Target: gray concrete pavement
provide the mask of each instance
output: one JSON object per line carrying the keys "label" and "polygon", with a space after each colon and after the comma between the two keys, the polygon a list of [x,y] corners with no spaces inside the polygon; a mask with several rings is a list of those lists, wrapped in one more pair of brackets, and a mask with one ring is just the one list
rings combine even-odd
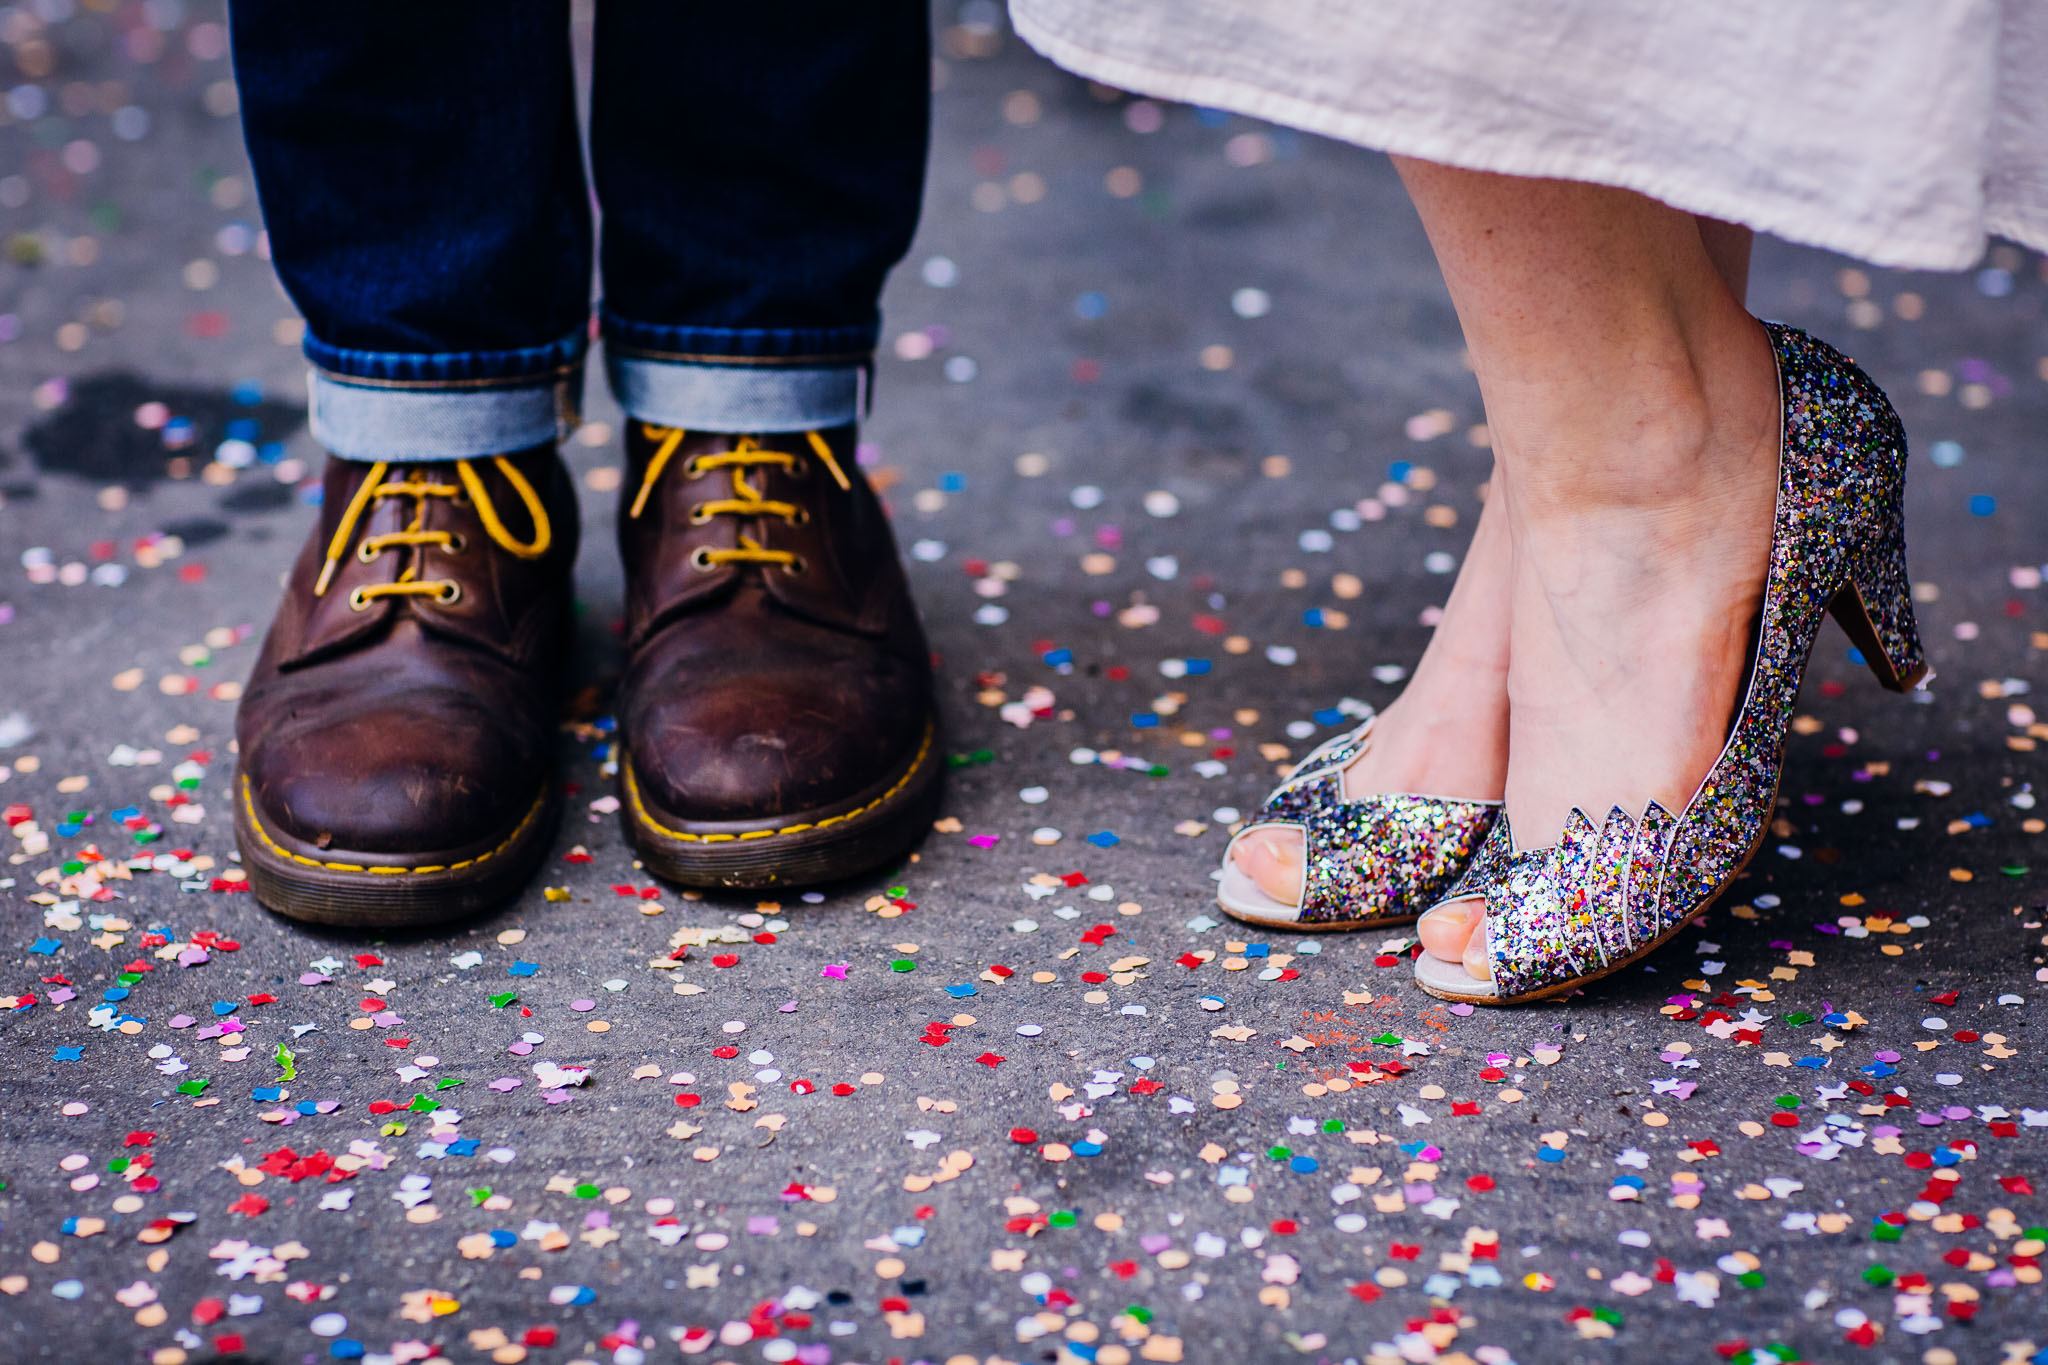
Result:
{"label": "gray concrete pavement", "polygon": [[2030,1023],[2045,990],[2040,753],[2048,328],[2042,260],[2005,246],[1963,276],[1890,274],[1775,242],[1759,245],[1752,305],[1850,350],[1893,394],[1910,430],[1913,569],[1939,681],[1913,702],[1878,692],[1831,631],[1814,659],[1772,838],[1724,904],[1649,961],[1566,1003],[1509,1012],[1449,1010],[1410,985],[1403,937],[1249,934],[1214,911],[1210,878],[1233,820],[1355,703],[1390,700],[1450,582],[1489,462],[1456,324],[1415,219],[1383,158],[1256,124],[1094,91],[1023,51],[982,3],[942,11],[934,162],[923,233],[890,289],[868,472],[889,498],[938,651],[955,768],[941,828],[901,870],[816,900],[705,901],[651,883],[620,842],[602,731],[621,585],[607,530],[619,477],[618,414],[596,384],[574,461],[586,515],[579,702],[561,747],[572,812],[540,880],[503,913],[444,932],[371,941],[279,921],[239,889],[228,808],[233,700],[312,509],[293,318],[264,261],[214,3],[33,0],[0,13],[0,806],[0,1313],[8,1360],[740,1361],[1470,1361],[2046,1359],[2048,1068]]}

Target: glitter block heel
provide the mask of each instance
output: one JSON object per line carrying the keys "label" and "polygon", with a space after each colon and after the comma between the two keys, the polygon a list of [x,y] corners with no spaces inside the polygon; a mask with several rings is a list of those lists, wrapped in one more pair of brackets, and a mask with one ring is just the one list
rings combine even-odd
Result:
{"label": "glitter block heel", "polygon": [[[1344,768],[1369,745],[1372,719],[1353,731],[1316,749],[1267,799],[1253,820],[1237,831],[1224,857],[1217,904],[1235,919],[1260,926],[1314,931],[1373,928],[1408,922],[1458,880],[1499,813],[1500,803],[1399,793],[1347,799],[1342,790]],[[1306,857],[1301,890],[1294,905],[1272,898],[1237,866],[1233,854],[1240,840],[1261,829],[1294,829],[1302,835]]]}
{"label": "glitter block heel", "polygon": [[1824,614],[1834,614],[1883,686],[1903,692],[1929,677],[1913,617],[1903,538],[1904,432],[1887,398],[1851,361],[1796,329],[1766,323],[1777,363],[1784,408],[1772,544],[1749,677],[1725,746],[1690,800],[1676,814],[1653,802],[1639,817],[1616,807],[1599,822],[1575,808],[1555,846],[1518,850],[1507,817],[1498,819],[1465,875],[1439,905],[1484,899],[1490,977],[1474,978],[1458,963],[1418,958],[1417,983],[1434,996],[1477,1003],[1511,1004],[1559,995],[1614,972],[1652,951],[1711,903],[1752,858],[1774,808],[1794,701]]}

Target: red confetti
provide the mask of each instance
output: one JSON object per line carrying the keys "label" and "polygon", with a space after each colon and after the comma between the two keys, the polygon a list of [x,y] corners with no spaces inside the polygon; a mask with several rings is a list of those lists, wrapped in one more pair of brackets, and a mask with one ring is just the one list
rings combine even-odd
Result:
{"label": "red confetti", "polygon": [[245,1195],[234,1201],[228,1207],[228,1211],[252,1217],[262,1214],[270,1207],[270,1202],[262,1196],[251,1193]]}
{"label": "red confetti", "polygon": [[719,968],[729,968],[737,965],[739,961],[738,956],[731,954],[719,954],[712,959],[713,965]]}
{"label": "red confetti", "polygon": [[1026,1127],[1013,1127],[1009,1132],[1010,1141],[1020,1145],[1030,1145],[1037,1142],[1039,1136],[1036,1131]]}
{"label": "red confetti", "polygon": [[674,1095],[674,1102],[678,1107],[689,1108],[696,1107],[702,1103],[702,1095],[689,1092],[681,1092]]}
{"label": "red confetti", "polygon": [[985,1052],[974,1060],[993,1069],[1008,1059],[999,1055],[989,1052]]}

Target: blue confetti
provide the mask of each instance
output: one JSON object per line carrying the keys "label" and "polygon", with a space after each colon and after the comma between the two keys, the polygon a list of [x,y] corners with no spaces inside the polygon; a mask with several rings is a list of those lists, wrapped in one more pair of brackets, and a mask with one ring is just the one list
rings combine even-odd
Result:
{"label": "blue confetti", "polygon": [[124,987],[111,987],[103,991],[103,999],[109,1002],[116,1002],[127,999],[130,994],[129,989]]}
{"label": "blue confetti", "polygon": [[516,1234],[508,1230],[499,1229],[490,1231],[489,1235],[494,1246],[502,1249],[516,1246],[518,1239]]}
{"label": "blue confetti", "polygon": [[212,1012],[217,1016],[232,1015],[237,1007],[237,1002],[231,1001],[217,1001],[212,1004]]}
{"label": "blue confetti", "polygon": [[466,1138],[453,1141],[447,1145],[447,1152],[451,1155],[466,1157],[475,1155],[479,1145],[479,1139]]}
{"label": "blue confetti", "polygon": [[1996,510],[1996,498],[1986,494],[1973,495],[1969,500],[1968,505],[1970,513],[1974,516],[1982,518],[1994,515]]}
{"label": "blue confetti", "polygon": [[1319,1169],[1319,1163],[1315,1158],[1305,1155],[1298,1155],[1291,1158],[1288,1163],[1290,1169],[1296,1173],[1303,1174],[1312,1173]]}
{"label": "blue confetti", "polygon": [[515,961],[508,969],[508,974],[518,977],[532,977],[536,975],[539,969],[538,964],[522,961]]}
{"label": "blue confetti", "polygon": [[1546,1145],[1538,1148],[1537,1155],[1539,1159],[1548,1163],[1559,1163],[1565,1159],[1565,1150],[1552,1147]]}
{"label": "blue confetti", "polygon": [[1071,664],[1074,660],[1074,656],[1071,650],[1066,648],[1056,648],[1045,653],[1041,656],[1042,662],[1055,667]]}
{"label": "blue confetti", "polygon": [[53,1054],[53,1061],[81,1061],[83,1054],[83,1048],[75,1046],[58,1047]]}
{"label": "blue confetti", "polygon": [[1103,831],[1087,836],[1086,842],[1097,847],[1106,849],[1120,843],[1120,837],[1111,832],[1107,831]]}
{"label": "blue confetti", "polygon": [[1076,1156],[1089,1157],[1100,1155],[1104,1149],[1102,1144],[1084,1140],[1072,1143],[1071,1150]]}
{"label": "blue confetti", "polygon": [[1333,726],[1342,723],[1346,718],[1345,712],[1335,708],[1326,708],[1314,712],[1312,717],[1317,724],[1324,726]]}
{"label": "blue confetti", "polygon": [[29,952],[44,955],[54,955],[61,945],[61,941],[45,937],[37,939],[30,947]]}
{"label": "blue confetti", "polygon": [[1211,672],[1213,667],[1212,661],[1208,659],[1191,659],[1185,660],[1186,672],[1189,676],[1205,675]]}
{"label": "blue confetti", "polygon": [[1156,713],[1150,712],[1132,713],[1131,723],[1134,728],[1157,728],[1160,724],[1160,718]]}
{"label": "blue confetti", "polygon": [[955,998],[965,998],[979,995],[978,989],[970,983],[961,983],[961,984],[945,987],[946,993]]}

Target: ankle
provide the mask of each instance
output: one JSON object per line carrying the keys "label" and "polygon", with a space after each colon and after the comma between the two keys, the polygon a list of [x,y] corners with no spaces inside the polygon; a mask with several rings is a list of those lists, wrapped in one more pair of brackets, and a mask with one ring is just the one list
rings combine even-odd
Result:
{"label": "ankle", "polygon": [[1578,384],[1551,384],[1487,395],[1499,455],[1514,472],[1513,520],[1524,526],[1606,512],[1640,512],[1699,506],[1728,492],[1740,503],[1756,483],[1759,467],[1775,461],[1780,414],[1776,370],[1768,339],[1755,321],[1744,315],[1711,328],[1669,329],[1587,359]]}

